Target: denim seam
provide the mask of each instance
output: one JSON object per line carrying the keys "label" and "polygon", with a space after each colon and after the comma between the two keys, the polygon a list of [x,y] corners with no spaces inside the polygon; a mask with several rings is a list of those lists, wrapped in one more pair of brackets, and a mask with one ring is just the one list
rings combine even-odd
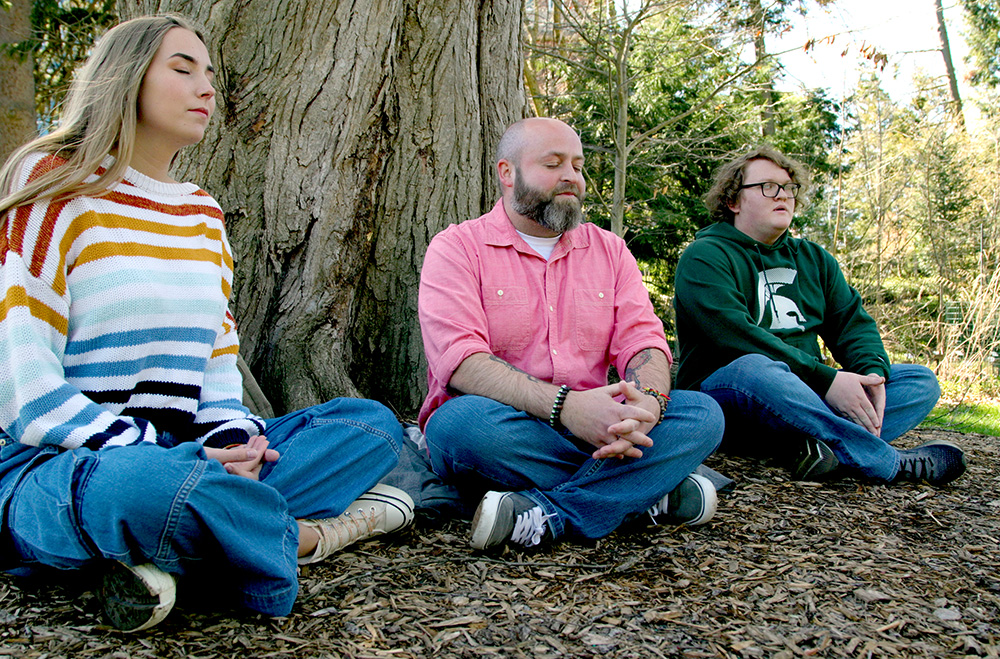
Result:
{"label": "denim seam", "polygon": [[171,503],[169,511],[155,556],[158,561],[169,562],[174,565],[176,558],[167,559],[166,555],[171,541],[182,516],[182,509],[197,483],[201,478],[208,464],[207,460],[196,459],[193,468],[178,490]]}
{"label": "denim seam", "polygon": [[368,424],[350,419],[325,419],[321,418],[311,420],[308,424],[308,428],[314,428],[322,425],[335,424],[340,424],[353,427],[359,429],[383,439],[392,449],[398,457],[401,446],[395,442],[392,436],[384,431]]}
{"label": "denim seam", "polygon": [[86,472],[79,481],[77,486],[74,490],[74,498],[70,505],[73,517],[70,527],[82,546],[86,547],[93,557],[105,557],[98,545],[89,538],[83,531],[82,516],[80,507],[85,498],[84,494],[99,458],[87,456],[81,458],[74,454],[74,473],[80,466],[87,466]]}

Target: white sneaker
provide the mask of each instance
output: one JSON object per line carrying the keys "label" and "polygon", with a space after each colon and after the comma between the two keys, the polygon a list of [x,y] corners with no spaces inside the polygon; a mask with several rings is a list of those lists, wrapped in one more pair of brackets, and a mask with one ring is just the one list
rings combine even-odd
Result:
{"label": "white sneaker", "polygon": [[486,549],[509,542],[528,548],[541,544],[543,540],[552,541],[552,533],[547,524],[548,517],[542,508],[526,497],[516,492],[488,491],[478,506],[472,521],[471,546],[475,549]]}
{"label": "white sneaker", "polygon": [[706,523],[713,518],[717,508],[717,495],[715,487],[708,478],[699,474],[690,474],[678,486],[650,508],[648,512],[655,524],[685,524],[692,526]]}
{"label": "white sneaker", "polygon": [[319,540],[312,554],[298,559],[299,566],[320,561],[351,544],[371,537],[403,529],[412,523],[414,516],[413,511],[414,505],[412,499],[403,491],[397,488],[377,483],[374,487],[350,504],[345,512],[334,518],[298,520],[300,524],[314,530],[319,535]]}
{"label": "white sneaker", "polygon": [[163,620],[174,606],[176,599],[176,582],[172,576],[151,564],[131,566],[116,561],[103,576],[97,594],[105,617],[111,625],[124,632],[134,632],[149,628]]}

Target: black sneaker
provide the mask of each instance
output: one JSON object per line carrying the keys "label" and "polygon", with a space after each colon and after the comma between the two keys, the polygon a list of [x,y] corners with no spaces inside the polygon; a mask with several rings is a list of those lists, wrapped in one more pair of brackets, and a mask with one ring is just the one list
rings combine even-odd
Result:
{"label": "black sneaker", "polygon": [[814,438],[808,438],[799,444],[798,449],[793,455],[790,468],[793,480],[800,481],[815,481],[829,475],[838,468],[839,462],[830,448],[823,442]]}
{"label": "black sneaker", "polygon": [[163,620],[174,606],[176,595],[175,579],[170,575],[151,564],[129,566],[116,561],[103,576],[97,595],[102,606],[104,615],[109,624],[124,632],[134,632],[149,628]]}
{"label": "black sneaker", "polygon": [[717,507],[717,495],[715,487],[709,479],[698,474],[690,474],[681,483],[648,510],[654,524],[685,524],[692,526],[706,523],[713,518]]}
{"label": "black sneaker", "polygon": [[542,508],[526,497],[517,493],[490,491],[482,499],[472,520],[471,546],[476,549],[485,549],[509,542],[528,547],[539,545],[546,536],[551,539],[552,535],[546,524],[547,517]]}
{"label": "black sneaker", "polygon": [[952,443],[940,440],[933,440],[911,449],[899,450],[900,458],[899,470],[894,481],[904,480],[917,482],[924,481],[934,485],[944,485],[956,479],[965,472],[967,464],[963,451]]}

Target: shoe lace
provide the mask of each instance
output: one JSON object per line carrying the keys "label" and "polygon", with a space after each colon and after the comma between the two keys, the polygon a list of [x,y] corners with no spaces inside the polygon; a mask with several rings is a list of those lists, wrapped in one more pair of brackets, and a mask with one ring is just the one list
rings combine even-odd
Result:
{"label": "shoe lace", "polygon": [[541,506],[536,506],[519,514],[516,518],[513,532],[510,541],[529,547],[540,544],[547,528],[546,520],[553,515],[544,515]]}
{"label": "shoe lace", "polygon": [[653,504],[647,511],[654,525],[659,525],[657,518],[660,514],[666,512],[666,509],[661,507],[661,503],[663,503],[665,499],[661,499]]}
{"label": "shoe lace", "polygon": [[[333,541],[333,547],[343,547],[371,535],[376,531],[377,517],[377,509],[373,506],[366,510],[360,507],[355,511],[346,511],[339,516],[330,524],[324,524],[319,527],[321,537],[326,545]],[[336,535],[336,539],[328,538],[323,531],[331,531]]]}
{"label": "shoe lace", "polygon": [[900,461],[900,471],[915,479],[932,479],[935,465],[934,460],[927,456],[915,455],[903,457]]}

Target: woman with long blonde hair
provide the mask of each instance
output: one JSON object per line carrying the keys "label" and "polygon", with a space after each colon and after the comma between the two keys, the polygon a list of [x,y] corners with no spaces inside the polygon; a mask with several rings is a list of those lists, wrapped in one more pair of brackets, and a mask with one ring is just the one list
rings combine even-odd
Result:
{"label": "woman with long blonde hair", "polygon": [[351,542],[402,528],[412,521],[412,502],[404,492],[376,483],[395,465],[402,440],[401,426],[387,409],[371,400],[339,399],[265,422],[242,406],[235,322],[228,310],[234,268],[219,206],[203,189],[171,179],[170,168],[180,148],[200,142],[215,108],[214,72],[203,35],[181,16],[149,16],[125,22],[104,34],[71,86],[61,127],[17,149],[0,171],[0,366],[6,374],[0,381],[0,569],[22,573],[48,568],[101,570],[99,597],[109,623],[130,632],[162,621],[174,603],[176,582],[200,575],[243,606],[270,615],[288,615],[297,595],[297,564],[321,560]]}

